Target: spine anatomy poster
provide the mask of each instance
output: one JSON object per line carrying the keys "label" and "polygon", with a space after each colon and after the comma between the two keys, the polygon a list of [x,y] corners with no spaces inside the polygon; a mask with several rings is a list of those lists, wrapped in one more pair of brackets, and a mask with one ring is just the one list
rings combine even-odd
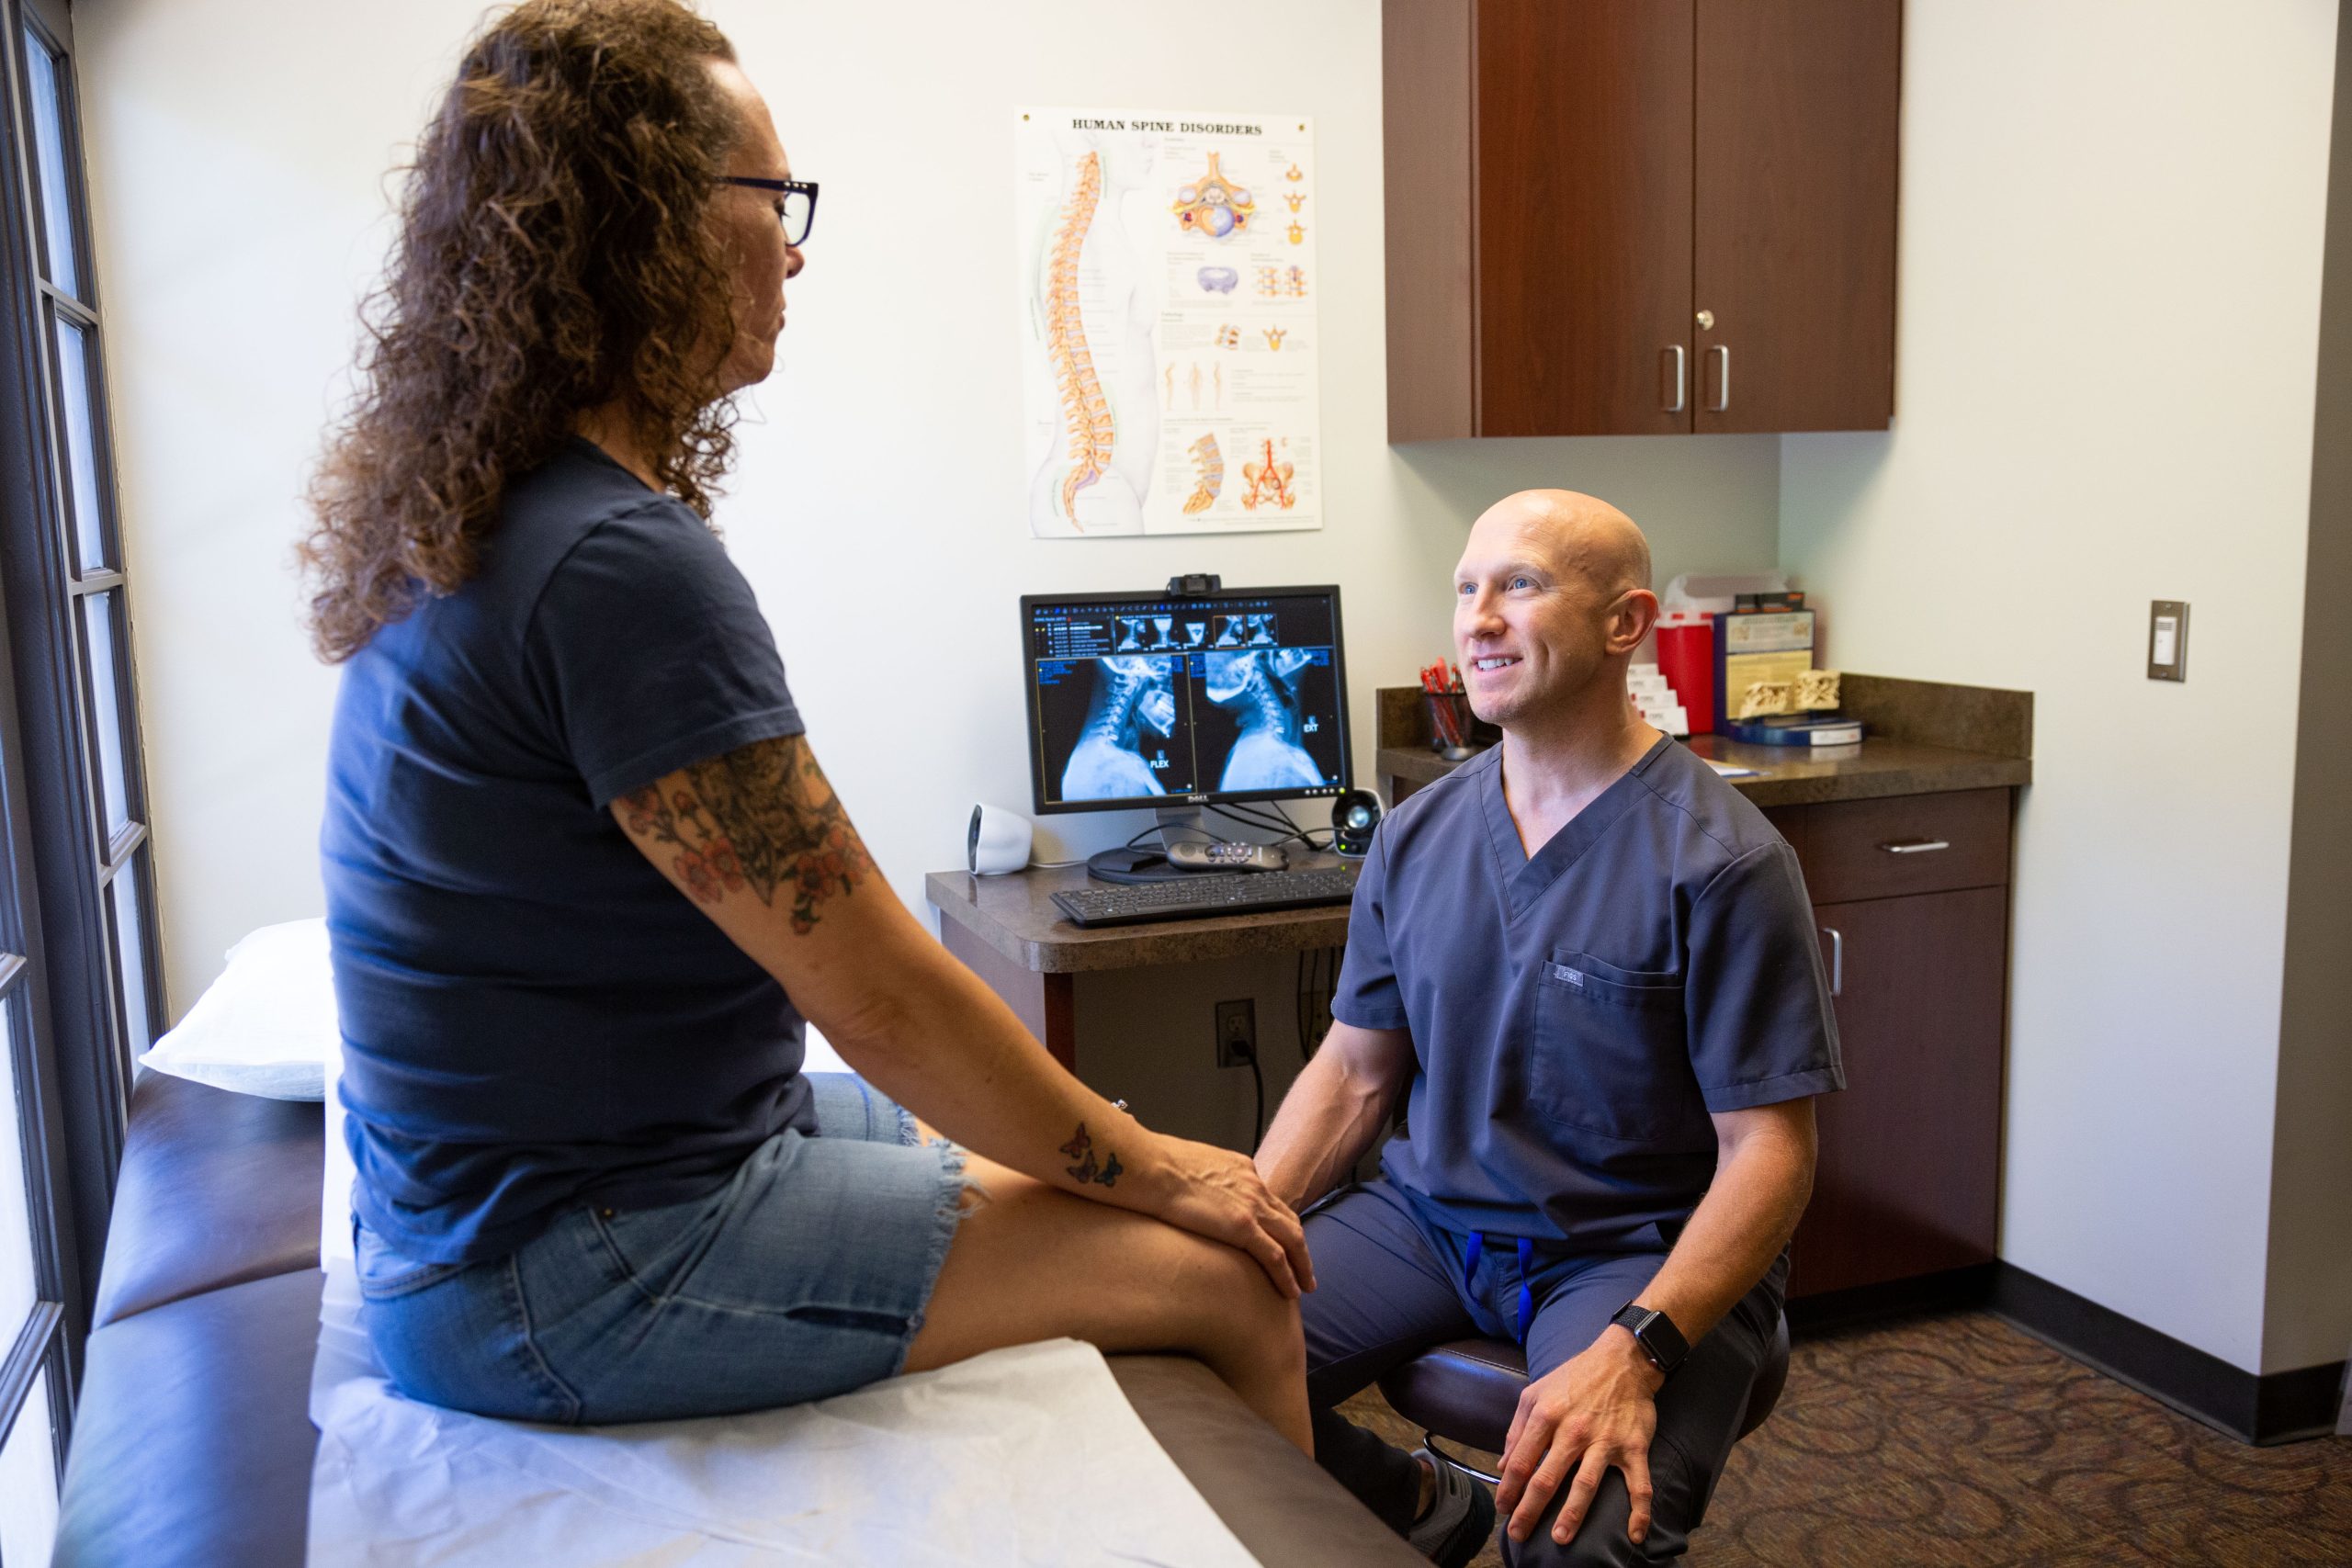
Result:
{"label": "spine anatomy poster", "polygon": [[1317,231],[1320,228],[1310,122],[1303,118],[1031,108],[1018,113],[1016,201],[1025,389],[1027,510],[1033,534],[1046,538],[1319,528]]}

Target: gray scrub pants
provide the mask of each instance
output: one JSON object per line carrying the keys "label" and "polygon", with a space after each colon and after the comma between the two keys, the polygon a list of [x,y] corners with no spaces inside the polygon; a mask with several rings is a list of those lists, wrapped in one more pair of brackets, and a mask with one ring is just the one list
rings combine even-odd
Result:
{"label": "gray scrub pants", "polygon": [[[1427,1223],[1385,1179],[1351,1190],[1309,1216],[1305,1227],[1318,1286],[1302,1303],[1317,1461],[1400,1534],[1412,1521],[1419,1475],[1411,1457],[1338,1416],[1335,1407],[1387,1371],[1436,1343],[1478,1335],[1517,1339],[1523,1283],[1532,1310],[1524,1340],[1531,1378],[1543,1376],[1593,1344],[1616,1312],[1640,1293],[1665,1260],[1663,1252],[1566,1255],[1555,1247],[1537,1249],[1523,1280],[1516,1242],[1489,1235],[1464,1284],[1468,1239]],[[1625,1535],[1630,1504],[1623,1473],[1611,1469],[1576,1537],[1566,1548],[1551,1540],[1558,1495],[1526,1544],[1502,1540],[1507,1563],[1615,1565],[1657,1562],[1682,1555],[1727,1461],[1757,1370],[1768,1352],[1781,1310],[1787,1266],[1785,1256],[1694,1349],[1657,1396],[1657,1428],[1649,1457],[1654,1490],[1652,1528],[1638,1548]]]}

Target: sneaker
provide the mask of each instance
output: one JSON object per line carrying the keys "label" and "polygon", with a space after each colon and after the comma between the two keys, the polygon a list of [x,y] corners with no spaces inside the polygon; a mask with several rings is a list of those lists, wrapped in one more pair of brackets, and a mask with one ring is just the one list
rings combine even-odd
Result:
{"label": "sneaker", "polygon": [[1492,1492],[1487,1485],[1442,1455],[1425,1446],[1414,1457],[1429,1463],[1434,1477],[1433,1499],[1426,1515],[1407,1532],[1408,1544],[1442,1568],[1465,1568],[1486,1545],[1494,1529],[1496,1511]]}

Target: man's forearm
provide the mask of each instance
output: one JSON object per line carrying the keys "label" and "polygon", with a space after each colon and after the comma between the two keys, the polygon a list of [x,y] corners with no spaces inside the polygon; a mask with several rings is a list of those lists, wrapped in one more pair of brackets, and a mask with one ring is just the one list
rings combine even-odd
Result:
{"label": "man's forearm", "polygon": [[1792,1235],[1810,1195],[1814,1161],[1808,1107],[1804,1135],[1778,1122],[1758,1128],[1728,1154],[1658,1274],[1639,1298],[1642,1304],[1663,1312],[1693,1345],[1763,1278]]}
{"label": "man's forearm", "polygon": [[1301,1210],[1339,1185],[1385,1128],[1402,1083],[1395,1072],[1370,1070],[1328,1043],[1294,1081],[1261,1144],[1257,1158],[1259,1171],[1275,1195]]}

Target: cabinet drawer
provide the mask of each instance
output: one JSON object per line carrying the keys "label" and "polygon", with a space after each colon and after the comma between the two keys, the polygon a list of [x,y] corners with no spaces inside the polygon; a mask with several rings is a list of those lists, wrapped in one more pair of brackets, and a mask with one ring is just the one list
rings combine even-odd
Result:
{"label": "cabinet drawer", "polygon": [[1821,904],[2002,885],[2009,881],[2009,790],[1994,788],[1818,804],[1810,807],[1798,850],[1811,900]]}

